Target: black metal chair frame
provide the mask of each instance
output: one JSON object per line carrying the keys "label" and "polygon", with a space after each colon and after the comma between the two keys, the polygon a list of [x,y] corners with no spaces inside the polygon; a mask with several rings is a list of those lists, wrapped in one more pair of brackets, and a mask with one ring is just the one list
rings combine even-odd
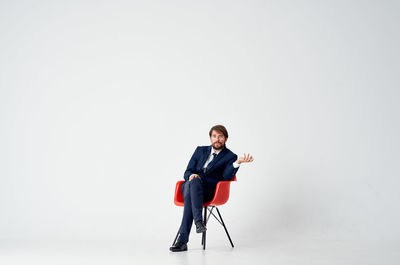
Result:
{"label": "black metal chair frame", "polygon": [[[206,226],[211,215],[213,215],[218,222],[223,226],[227,236],[229,240],[232,247],[233,248],[234,246],[225,224],[223,220],[219,210],[217,206],[204,206],[204,213],[203,220]],[[206,231],[202,233],[202,239],[201,243],[203,247],[204,251],[206,247]],[[179,234],[180,228],[179,228],[175,238],[172,245],[174,245],[175,244]],[[218,214],[219,218],[213,213],[213,209],[215,208]],[[207,212],[208,210],[209,214],[207,216]],[[211,209],[208,208],[211,207]]]}

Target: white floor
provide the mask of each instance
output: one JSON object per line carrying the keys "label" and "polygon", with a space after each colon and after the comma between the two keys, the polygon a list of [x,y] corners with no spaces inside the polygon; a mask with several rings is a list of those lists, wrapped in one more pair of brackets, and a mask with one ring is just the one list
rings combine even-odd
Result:
{"label": "white floor", "polygon": [[5,265],[66,264],[110,264],[114,265],[121,264],[160,264],[164,265],[173,264],[191,265],[198,264],[224,264],[262,264],[285,265],[289,264],[298,265],[322,264],[343,265],[400,265],[400,242],[386,241],[348,241],[298,240],[294,241],[288,240],[273,240],[262,242],[255,242],[244,244],[237,243],[235,248],[231,248],[227,241],[209,242],[207,250],[203,251],[199,242],[191,242],[188,252],[176,253],[171,253],[168,249],[171,242],[159,242],[111,241],[15,241],[1,240],[0,245],[0,264]]}

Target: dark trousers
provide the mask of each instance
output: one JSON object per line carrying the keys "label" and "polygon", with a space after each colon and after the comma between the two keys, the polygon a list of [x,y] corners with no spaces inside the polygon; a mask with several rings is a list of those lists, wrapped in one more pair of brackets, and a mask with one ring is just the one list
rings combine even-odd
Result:
{"label": "dark trousers", "polygon": [[190,181],[183,183],[181,188],[184,199],[184,206],[182,222],[180,227],[179,234],[179,240],[185,243],[189,242],[189,236],[193,221],[197,222],[202,220],[202,208],[203,202],[210,201],[214,193],[210,190],[204,188],[203,181],[199,178],[194,178]]}

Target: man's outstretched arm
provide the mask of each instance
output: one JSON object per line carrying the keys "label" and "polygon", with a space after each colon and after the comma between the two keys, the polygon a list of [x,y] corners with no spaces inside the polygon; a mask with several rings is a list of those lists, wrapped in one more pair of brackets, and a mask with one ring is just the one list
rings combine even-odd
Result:
{"label": "man's outstretched arm", "polygon": [[235,154],[235,158],[229,161],[229,162],[225,168],[223,174],[223,179],[228,181],[232,179],[237,172],[241,163],[249,163],[253,161],[254,160],[253,156],[248,155],[244,154],[244,155],[245,156],[237,158],[239,157],[236,155]]}
{"label": "man's outstretched arm", "polygon": [[224,170],[222,176],[224,180],[229,181],[234,177],[237,172],[239,168],[239,164],[237,164],[237,155],[235,155],[235,157],[230,160],[229,161]]}

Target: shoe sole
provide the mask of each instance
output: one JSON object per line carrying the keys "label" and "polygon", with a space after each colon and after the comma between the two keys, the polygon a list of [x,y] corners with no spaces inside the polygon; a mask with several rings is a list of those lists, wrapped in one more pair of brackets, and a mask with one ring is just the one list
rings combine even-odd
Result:
{"label": "shoe sole", "polygon": [[171,252],[178,252],[187,251],[187,248],[183,249],[170,249]]}

